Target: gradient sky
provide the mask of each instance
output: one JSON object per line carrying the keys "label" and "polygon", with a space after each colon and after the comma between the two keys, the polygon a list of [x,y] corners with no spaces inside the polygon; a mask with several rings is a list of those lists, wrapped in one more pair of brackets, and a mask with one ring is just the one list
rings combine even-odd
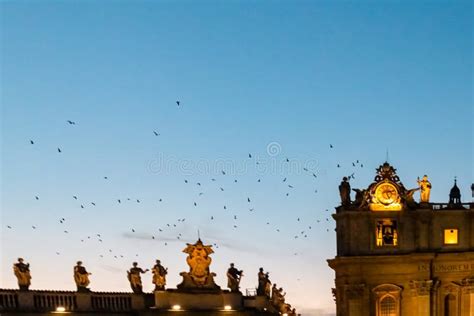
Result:
{"label": "gradient sky", "polygon": [[[465,202],[471,200],[470,184],[473,180],[472,5],[466,1],[266,1],[1,1],[1,159],[1,235],[0,288],[16,288],[11,266],[19,255],[31,263],[33,289],[74,289],[72,267],[79,258],[92,273],[92,290],[130,291],[125,272],[135,259],[145,269],[158,257],[169,268],[168,287],[175,287],[180,281],[178,273],[186,270],[184,243],[196,241],[198,229],[204,242],[217,244],[211,269],[218,274],[217,282],[225,288],[225,270],[231,261],[244,271],[243,288],[255,287],[257,269],[261,266],[270,272],[271,280],[286,288],[288,301],[306,315],[332,314],[336,309],[331,294],[334,274],[325,261],[335,255],[334,223],[330,215],[339,202],[337,187],[342,177],[353,173],[352,187],[368,187],[377,168],[388,157],[408,189],[416,186],[416,177],[428,174],[433,185],[432,201],[445,202],[456,175]],[[152,290],[151,275],[144,276],[145,290]]]}

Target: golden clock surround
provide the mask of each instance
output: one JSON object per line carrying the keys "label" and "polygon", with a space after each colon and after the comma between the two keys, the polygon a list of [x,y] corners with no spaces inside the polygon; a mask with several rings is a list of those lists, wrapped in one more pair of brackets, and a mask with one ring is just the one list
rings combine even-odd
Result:
{"label": "golden clock surround", "polygon": [[369,206],[371,211],[399,211],[403,208],[400,202],[400,196],[398,186],[390,181],[386,179],[375,186],[371,194],[371,202]]}

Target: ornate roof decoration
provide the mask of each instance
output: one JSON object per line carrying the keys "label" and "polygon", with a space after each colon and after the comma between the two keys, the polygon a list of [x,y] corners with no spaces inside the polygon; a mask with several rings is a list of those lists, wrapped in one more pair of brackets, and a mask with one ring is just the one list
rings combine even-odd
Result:
{"label": "ornate roof decoration", "polygon": [[401,182],[400,183],[400,179],[396,173],[396,169],[387,162],[385,162],[385,163],[381,165],[376,169],[377,173],[377,174],[374,179],[375,182],[380,182],[384,180],[389,180],[401,186],[403,186]]}

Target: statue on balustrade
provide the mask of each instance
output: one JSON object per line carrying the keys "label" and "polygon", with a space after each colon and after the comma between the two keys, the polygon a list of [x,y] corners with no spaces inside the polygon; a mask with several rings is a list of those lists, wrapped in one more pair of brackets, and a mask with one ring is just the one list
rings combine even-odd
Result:
{"label": "statue on balustrade", "polygon": [[432,187],[430,182],[428,180],[428,176],[426,175],[424,175],[421,181],[418,177],[417,182],[421,191],[420,196],[420,203],[429,203],[430,197],[430,192]]}
{"label": "statue on balustrade", "polygon": [[156,260],[156,264],[155,265],[152,269],[153,278],[152,281],[154,285],[155,283],[155,291],[161,291],[165,290],[166,281],[166,277],[168,269],[162,266],[160,260]]}
{"label": "statue on balustrade", "polygon": [[257,296],[264,296],[265,294],[265,289],[267,280],[266,273],[265,273],[263,268],[259,268],[258,277],[258,283],[257,292]]}
{"label": "statue on balustrade", "polygon": [[186,262],[190,268],[190,272],[181,272],[180,274],[183,278],[182,283],[177,286],[178,290],[194,292],[195,291],[216,292],[220,291],[220,287],[214,283],[215,273],[210,272],[210,265],[212,261],[210,254],[214,253],[211,245],[204,245],[202,241],[200,239],[194,244],[187,244],[187,247],[182,251],[187,254]]}
{"label": "statue on balustrade", "polygon": [[353,205],[354,205],[359,208],[363,208],[367,206],[368,205],[369,195],[369,191],[364,189],[358,189],[356,188],[351,190],[354,191],[356,193],[355,198]]}
{"label": "statue on balustrade", "polygon": [[277,289],[277,285],[276,283],[274,284],[273,285],[271,289],[271,295],[270,300],[274,305],[276,302],[277,295],[278,287]]}
{"label": "statue on balustrade", "polygon": [[342,181],[339,186],[339,190],[340,194],[341,202],[342,205],[346,206],[350,205],[351,201],[350,195],[351,189],[350,184],[348,180],[348,177],[343,177]]}
{"label": "statue on balustrade", "polygon": [[239,288],[241,279],[243,275],[243,271],[236,268],[235,269],[234,263],[231,263],[229,268],[227,272],[228,283],[228,287],[231,291],[232,292],[239,292]]}
{"label": "statue on balustrade", "polygon": [[90,284],[89,276],[92,273],[87,272],[86,268],[82,265],[82,261],[78,261],[76,266],[74,268],[74,279],[77,286],[77,291],[80,292],[91,292],[89,291],[91,290],[86,287]]}
{"label": "statue on balustrade", "polygon": [[22,258],[18,258],[18,262],[13,265],[13,270],[16,277],[17,277],[19,288],[21,291],[25,291],[29,290],[29,286],[31,285],[31,279],[30,268],[29,270],[30,264],[28,263],[24,263],[24,259]]}
{"label": "statue on balustrade", "polygon": [[266,279],[265,288],[265,296],[268,298],[270,298],[271,294],[271,290],[272,284],[269,278],[269,272],[266,272],[265,275]]}
{"label": "statue on balustrade", "polygon": [[133,267],[128,271],[127,272],[127,276],[130,283],[132,289],[135,294],[139,294],[143,293],[143,290],[141,276],[142,273],[146,273],[150,269],[143,270],[142,268],[138,267],[138,263],[137,262],[133,262]]}
{"label": "statue on balustrade", "polygon": [[283,314],[288,312],[288,304],[285,304],[285,297],[286,293],[284,293],[282,288],[277,288],[275,284],[272,290],[273,290],[272,293],[271,302],[274,307]]}

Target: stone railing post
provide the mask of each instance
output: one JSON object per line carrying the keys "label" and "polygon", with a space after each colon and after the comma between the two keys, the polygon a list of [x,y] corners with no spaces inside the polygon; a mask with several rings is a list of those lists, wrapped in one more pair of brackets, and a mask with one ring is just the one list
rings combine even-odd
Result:
{"label": "stone railing post", "polygon": [[131,294],[131,300],[132,298],[131,307],[133,311],[136,311],[145,309],[145,299],[144,294]]}
{"label": "stone railing post", "polygon": [[21,311],[29,311],[34,310],[34,293],[31,291],[19,291],[17,292],[18,302],[18,309]]}
{"label": "stone railing post", "polygon": [[79,292],[75,294],[77,306],[77,310],[80,311],[88,311],[92,310],[92,304],[91,293],[79,293]]}

